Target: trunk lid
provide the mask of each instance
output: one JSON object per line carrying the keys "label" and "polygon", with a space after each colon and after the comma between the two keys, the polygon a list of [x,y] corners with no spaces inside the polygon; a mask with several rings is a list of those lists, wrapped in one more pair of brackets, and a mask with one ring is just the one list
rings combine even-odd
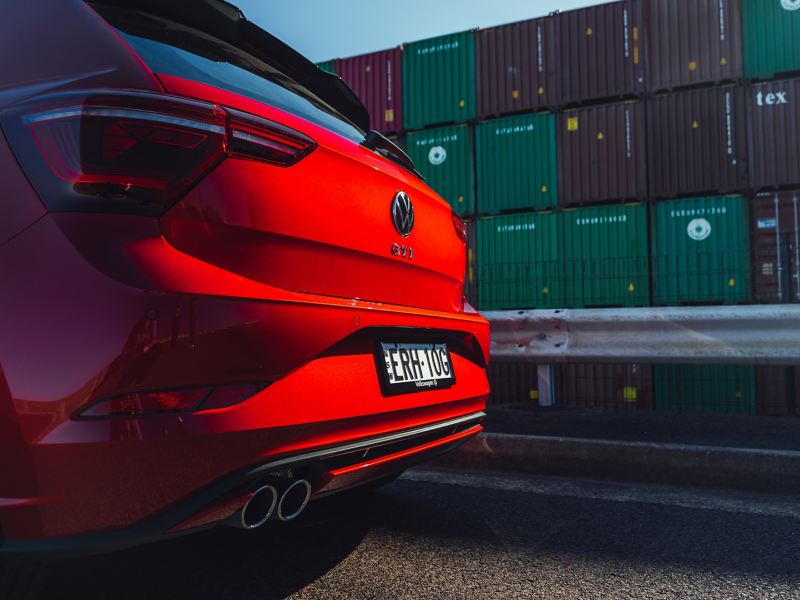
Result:
{"label": "trunk lid", "polygon": [[[164,239],[182,251],[240,276],[286,290],[454,312],[463,310],[462,299],[467,250],[454,225],[451,208],[414,174],[364,145],[363,106],[340,79],[324,74],[301,56],[249,22],[237,10],[219,12],[217,4],[206,2],[195,12],[192,2],[156,3],[146,0],[124,3],[109,0],[95,6],[160,80],[167,94],[200,100],[266,119],[311,138],[317,146],[308,155],[289,167],[227,156],[160,219]],[[403,232],[393,225],[392,203],[396,197],[408,198],[414,212],[413,228]]]}
{"label": "trunk lid", "polygon": [[[450,311],[461,311],[466,250],[453,225],[451,208],[418,178],[368,149],[333,132],[252,99],[189,80],[158,74],[168,92],[234,108],[286,125],[314,139],[318,146],[310,155],[292,167],[284,168],[248,160],[226,159],[163,217],[163,231],[167,240],[181,250],[248,278],[287,290]],[[406,192],[414,209],[414,227],[406,238],[394,228],[391,205],[398,192]]]}

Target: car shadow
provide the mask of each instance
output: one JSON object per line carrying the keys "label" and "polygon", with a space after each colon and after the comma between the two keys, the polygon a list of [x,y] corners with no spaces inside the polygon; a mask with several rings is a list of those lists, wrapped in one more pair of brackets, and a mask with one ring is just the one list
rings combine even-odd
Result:
{"label": "car shadow", "polygon": [[43,573],[46,580],[37,598],[79,598],[83,600],[162,598],[174,600],[206,598],[283,598],[311,583],[335,567],[357,548],[369,530],[369,520],[362,518],[366,507],[381,495],[373,492],[347,494],[313,503],[302,516],[292,523],[268,525],[252,532],[222,527],[171,541],[98,556],[67,560],[49,565]]}

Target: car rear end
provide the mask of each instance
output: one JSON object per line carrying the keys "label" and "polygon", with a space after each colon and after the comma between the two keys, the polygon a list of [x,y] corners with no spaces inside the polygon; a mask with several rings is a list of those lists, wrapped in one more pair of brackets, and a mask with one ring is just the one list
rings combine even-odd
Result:
{"label": "car rear end", "polygon": [[35,10],[20,2],[12,8],[29,30],[4,37],[3,53],[35,46],[37,37],[53,40],[48,49],[2,65],[0,165],[8,220],[0,225],[0,271],[5,279],[0,317],[0,459],[0,554],[89,551],[130,545],[226,523],[250,528],[270,518],[293,518],[312,499],[381,479],[454,447],[479,432],[487,395],[488,324],[464,302],[465,233],[462,221],[420,179],[399,151],[368,138],[358,105],[334,78],[319,71],[222,2],[96,2],[42,0]]}

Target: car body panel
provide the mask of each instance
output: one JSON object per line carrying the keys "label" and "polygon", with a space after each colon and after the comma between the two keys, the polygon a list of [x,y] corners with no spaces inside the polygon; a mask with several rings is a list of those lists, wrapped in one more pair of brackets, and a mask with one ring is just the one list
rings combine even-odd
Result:
{"label": "car body panel", "polygon": [[[19,82],[0,93],[0,103],[25,100],[50,91],[135,89],[200,99],[268,119],[313,138],[316,149],[288,168],[227,156],[161,216],[108,212],[48,211],[14,156],[15,146],[0,139],[0,172],[4,187],[2,209],[11,215],[0,224],[0,273],[8,283],[0,294],[0,517],[0,555],[54,549],[123,547],[217,524],[278,464],[311,479],[313,497],[337,492],[392,473],[453,447],[478,432],[488,393],[489,326],[463,303],[465,249],[449,206],[411,172],[350,139],[265,104],[210,86],[150,72],[120,36],[81,1],[46,2],[49,28],[58,14],[86,38],[111,47],[103,56],[92,56],[56,35],[54,48],[72,56],[43,59],[39,83]],[[379,342],[447,343],[457,382],[451,388],[393,395],[382,392],[377,349]],[[230,406],[161,413],[87,418],[86,409],[109,399],[155,391],[206,389],[246,383],[259,391]],[[389,208],[396,193],[406,191],[415,207],[415,227],[406,238],[394,229]],[[396,244],[414,248],[414,259],[392,252]]]}

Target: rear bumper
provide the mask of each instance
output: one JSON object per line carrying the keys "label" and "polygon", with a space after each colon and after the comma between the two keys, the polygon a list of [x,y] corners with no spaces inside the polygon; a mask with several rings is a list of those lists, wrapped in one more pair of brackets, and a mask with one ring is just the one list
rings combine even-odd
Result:
{"label": "rear bumper", "polygon": [[[240,485],[255,471],[280,460],[333,449],[476,414],[484,409],[488,391],[484,367],[488,351],[488,324],[479,317],[286,292],[238,278],[181,253],[161,240],[114,230],[118,217],[108,217],[111,246],[103,253],[102,246],[80,247],[86,235],[68,233],[70,216],[48,216],[0,247],[0,270],[15,284],[4,291],[0,313],[0,473],[1,553],[69,548],[85,538],[127,538],[114,546],[161,537],[202,500],[218,492],[217,485]],[[265,386],[258,394],[235,406],[202,412],[89,421],[74,418],[87,405],[120,392],[254,382]],[[384,336],[449,341],[458,382],[453,388],[388,397],[382,395],[374,363],[374,342]],[[449,448],[462,438],[361,468],[371,477]],[[339,473],[339,487],[319,476],[313,491],[317,496],[344,488],[347,477],[356,485],[364,479],[358,470]]]}
{"label": "rear bumper", "polygon": [[[103,553],[174,538],[204,530],[218,524],[223,513],[217,512],[214,521],[202,522],[209,509],[225,505],[228,498],[234,498],[244,490],[256,489],[263,478],[276,471],[293,470],[307,475],[315,482],[312,500],[362,485],[454,449],[481,431],[484,412],[477,412],[469,415],[407,430],[287,456],[273,457],[268,461],[230,474],[156,515],[124,529],[38,540],[6,541],[0,545],[0,556],[28,559],[70,557]],[[358,458],[371,454],[376,457],[369,460]],[[399,446],[405,449],[393,452]]]}

